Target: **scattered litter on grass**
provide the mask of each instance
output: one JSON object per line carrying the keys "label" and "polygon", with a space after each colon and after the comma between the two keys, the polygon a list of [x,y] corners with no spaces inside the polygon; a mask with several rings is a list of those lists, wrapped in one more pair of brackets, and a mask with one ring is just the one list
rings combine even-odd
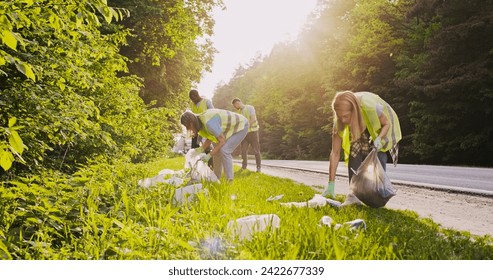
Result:
{"label": "scattered litter on grass", "polygon": [[349,228],[351,231],[359,229],[366,230],[366,223],[361,219],[355,219],[355,220],[343,223],[342,225],[340,224],[336,224],[335,228],[336,230],[342,227],[343,226],[349,226]]}
{"label": "scattered litter on grass", "polygon": [[184,187],[176,189],[174,195],[173,199],[173,203],[177,205],[181,205],[186,201],[190,202],[195,198],[195,194],[196,194],[202,191],[203,192],[207,195],[207,191],[206,189],[202,189],[202,184],[198,183],[199,184],[188,185]]}
{"label": "scattered litter on grass", "polygon": [[[161,171],[158,175],[150,178],[146,178],[138,181],[138,185],[145,188],[149,188],[149,187],[157,185],[159,183],[165,183],[174,186],[179,186],[183,184],[184,183],[184,179],[182,177],[184,173],[183,171],[174,171],[167,169]],[[172,176],[168,178],[169,174],[170,175]]]}
{"label": "scattered litter on grass", "polygon": [[192,181],[199,181],[203,180],[213,182],[217,182],[218,180],[217,176],[213,172],[208,165],[199,159],[205,154],[197,151],[197,149],[190,149],[185,156],[185,169],[190,169],[189,175],[192,179]]}
{"label": "scattered litter on grass", "polygon": [[290,207],[307,207],[311,208],[322,207],[326,206],[328,204],[335,207],[340,207],[341,203],[335,200],[330,199],[326,198],[319,194],[315,194],[313,198],[305,202],[292,202],[280,203],[280,205]]}
{"label": "scattered litter on grass", "polygon": [[280,228],[280,219],[277,215],[273,214],[265,214],[263,215],[253,215],[244,217],[234,220],[228,222],[227,228],[233,231],[233,234],[239,238],[239,240],[245,240],[243,239],[251,240],[254,233],[264,231],[268,228]]}
{"label": "scattered litter on grass", "polygon": [[268,197],[266,201],[275,201],[279,200],[283,198],[284,194],[280,194],[282,195],[272,196],[272,195]]}
{"label": "scattered litter on grass", "polygon": [[329,216],[323,216],[320,221],[320,223],[329,227],[331,227],[331,225],[333,221],[333,219]]}
{"label": "scattered litter on grass", "polygon": [[327,202],[327,204],[329,204],[331,206],[335,207],[339,207],[343,204],[339,201],[328,198],[326,198]]}
{"label": "scattered litter on grass", "polygon": [[205,239],[200,242],[200,249],[201,253],[200,254],[202,259],[221,259],[223,256],[226,248],[226,244],[225,243],[221,238],[217,237],[210,237],[206,239]]}
{"label": "scattered litter on grass", "polygon": [[179,153],[183,154],[186,148],[186,139],[184,135],[176,135],[174,139],[175,143],[172,149],[173,152],[175,153]]}
{"label": "scattered litter on grass", "polygon": [[[207,164],[201,161],[200,158],[201,154],[197,153],[195,149],[191,149],[185,156],[186,160],[184,169],[177,171],[166,169],[161,170],[156,176],[149,178],[142,179],[138,181],[138,185],[142,187],[147,188],[157,185],[159,183],[163,183],[177,187],[182,185],[186,182],[191,184],[200,182],[203,180],[213,182],[219,181],[216,176]],[[186,173],[185,169],[190,169],[188,173]]]}
{"label": "scattered litter on grass", "polygon": [[345,201],[340,206],[342,207],[352,205],[362,205],[362,203],[354,194],[350,193],[348,194],[347,195]]}

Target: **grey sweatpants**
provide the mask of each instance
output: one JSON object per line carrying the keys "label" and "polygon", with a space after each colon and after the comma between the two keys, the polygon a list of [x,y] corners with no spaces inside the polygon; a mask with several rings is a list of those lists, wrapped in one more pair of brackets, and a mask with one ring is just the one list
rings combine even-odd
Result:
{"label": "grey sweatpants", "polygon": [[226,140],[226,143],[222,146],[220,150],[213,158],[213,167],[215,175],[220,179],[221,177],[223,168],[224,168],[224,172],[227,180],[233,180],[233,166],[232,153],[242,141],[245,137],[248,132],[248,124],[243,130],[239,131]]}

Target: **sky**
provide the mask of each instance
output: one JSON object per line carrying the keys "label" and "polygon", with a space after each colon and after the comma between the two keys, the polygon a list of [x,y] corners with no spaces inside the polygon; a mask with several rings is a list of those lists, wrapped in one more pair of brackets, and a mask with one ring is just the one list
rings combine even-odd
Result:
{"label": "sky", "polygon": [[218,83],[227,83],[240,65],[248,65],[251,60],[258,55],[268,55],[275,44],[284,41],[291,41],[295,39],[301,30],[308,16],[315,8],[317,0],[224,0],[226,10],[216,9],[213,16],[215,21],[214,34],[212,38],[214,45],[218,52],[215,54],[212,72],[205,72],[200,82],[195,87],[203,97],[211,98]]}

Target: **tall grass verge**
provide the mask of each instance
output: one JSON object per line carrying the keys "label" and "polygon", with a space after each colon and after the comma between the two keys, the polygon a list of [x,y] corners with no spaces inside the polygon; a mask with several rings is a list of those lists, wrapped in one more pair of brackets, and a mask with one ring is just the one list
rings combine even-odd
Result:
{"label": "tall grass verge", "polygon": [[[421,219],[415,212],[384,209],[374,209],[363,206],[304,208],[290,208],[280,205],[280,202],[307,201],[315,194],[312,188],[292,181],[247,171],[236,172],[234,183],[204,183],[205,192],[195,196],[192,202],[179,206],[172,203],[175,187],[162,183],[148,188],[138,187],[137,180],[154,176],[163,168],[178,170],[184,167],[184,159],[179,157],[142,164],[121,163],[117,165],[97,164],[85,168],[70,176],[48,171],[44,175],[0,183],[0,259],[168,259],[179,260],[210,259],[301,259],[305,260],[320,259],[390,260],[395,259],[493,259],[493,244],[491,236],[478,237],[465,232],[444,229],[429,219]],[[280,228],[257,233],[251,239],[240,240],[227,226],[228,222],[247,215],[276,214],[281,218]],[[336,228],[335,223],[341,224],[358,218],[366,221],[367,229],[352,230],[347,227]],[[327,214],[335,221],[331,227],[320,224],[320,219]],[[285,194],[280,201],[265,201],[270,195]]]}

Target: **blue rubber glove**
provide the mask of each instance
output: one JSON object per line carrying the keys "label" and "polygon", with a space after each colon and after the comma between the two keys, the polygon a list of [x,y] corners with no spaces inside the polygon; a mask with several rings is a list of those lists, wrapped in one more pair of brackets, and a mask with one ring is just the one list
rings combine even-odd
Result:
{"label": "blue rubber glove", "polygon": [[209,163],[207,162],[211,159],[211,155],[209,154],[203,154],[205,155],[201,156],[200,160],[204,162],[205,163]]}
{"label": "blue rubber glove", "polygon": [[322,196],[327,197],[329,196],[333,198],[335,197],[335,182],[333,181],[329,181],[327,187],[322,194]]}
{"label": "blue rubber glove", "polygon": [[382,138],[378,137],[374,140],[374,145],[377,151],[379,151],[382,147],[381,139]]}

